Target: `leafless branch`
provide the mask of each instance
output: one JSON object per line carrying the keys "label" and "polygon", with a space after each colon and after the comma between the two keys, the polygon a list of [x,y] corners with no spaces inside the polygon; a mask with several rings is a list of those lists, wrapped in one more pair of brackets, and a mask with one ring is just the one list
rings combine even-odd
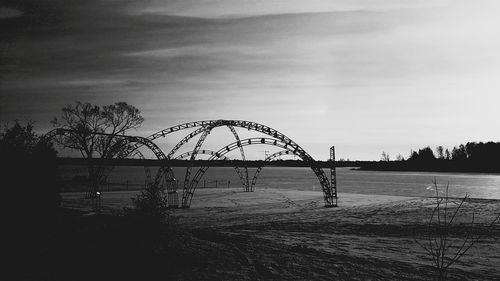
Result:
{"label": "leafless branch", "polygon": [[[435,206],[432,211],[427,224],[426,233],[424,234],[425,244],[416,239],[416,243],[425,251],[432,260],[432,263],[436,271],[436,279],[443,280],[446,278],[448,269],[454,264],[460,261],[460,260],[488,231],[479,232],[475,219],[475,214],[473,211],[471,221],[465,225],[466,233],[461,242],[457,246],[451,239],[453,224],[457,219],[469,197],[468,193],[458,202],[450,201],[449,190],[449,182],[446,186],[443,196],[439,195],[439,187],[435,178],[433,184],[435,191]],[[492,222],[486,226],[486,230],[490,230],[500,219],[499,213]],[[454,211],[449,210],[451,204],[457,205]]]}

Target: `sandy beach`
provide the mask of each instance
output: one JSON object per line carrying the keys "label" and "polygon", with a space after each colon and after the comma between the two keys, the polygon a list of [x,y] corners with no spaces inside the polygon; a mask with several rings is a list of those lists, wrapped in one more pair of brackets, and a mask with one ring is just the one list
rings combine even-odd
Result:
{"label": "sandy beach", "polygon": [[[172,210],[171,215],[178,218],[180,227],[193,234],[193,240],[186,244],[190,251],[200,251],[210,265],[194,271],[178,273],[177,279],[193,279],[254,280],[258,279],[307,280],[330,280],[334,277],[343,280],[429,280],[433,278],[431,258],[414,240],[421,238],[427,227],[427,222],[436,201],[430,198],[340,193],[337,208],[323,208],[322,192],[275,189],[263,189],[250,193],[243,192],[239,189],[200,189],[196,192],[190,209]],[[497,280],[500,275],[498,265],[500,261],[498,240],[500,229],[497,225],[486,235],[457,263],[450,269],[450,280]],[[459,245],[464,238],[463,226],[470,221],[473,212],[475,215],[475,222],[480,224],[491,221],[500,208],[500,200],[472,199],[464,208],[451,233],[450,244]],[[135,192],[105,192],[102,197],[103,212],[113,212],[129,204]],[[79,193],[63,194],[63,205],[67,207],[85,209],[85,201]]]}

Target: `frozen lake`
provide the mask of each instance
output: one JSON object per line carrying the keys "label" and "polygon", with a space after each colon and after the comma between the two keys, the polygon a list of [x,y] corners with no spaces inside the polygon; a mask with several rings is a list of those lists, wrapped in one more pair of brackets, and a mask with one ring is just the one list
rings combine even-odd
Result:
{"label": "frozen lake", "polygon": [[[442,188],[448,183],[450,184],[450,195],[461,197],[467,193],[473,198],[483,198],[500,199],[500,175],[488,174],[444,173],[420,172],[401,172],[359,171],[348,168],[337,168],[337,174],[338,192],[343,193],[351,193],[408,196],[434,196],[434,189],[429,188],[435,178]],[[276,188],[319,191],[321,188],[315,175],[310,168],[266,167],[260,173],[255,188]],[[213,188],[217,179],[217,185],[222,188],[228,185],[234,187],[241,186],[241,182],[233,168],[227,168],[215,167],[208,170],[198,187],[205,185]],[[109,181],[123,186],[127,184],[130,189],[139,188],[144,183],[145,177],[144,169],[140,167],[116,167],[110,175]],[[86,170],[75,167],[69,167],[62,175],[67,178],[77,174],[84,175]],[[174,168],[175,175],[182,187],[186,168]],[[251,180],[256,169],[251,167],[248,172]],[[193,167],[192,176],[196,171],[197,167]],[[324,171],[329,178],[329,169]]]}

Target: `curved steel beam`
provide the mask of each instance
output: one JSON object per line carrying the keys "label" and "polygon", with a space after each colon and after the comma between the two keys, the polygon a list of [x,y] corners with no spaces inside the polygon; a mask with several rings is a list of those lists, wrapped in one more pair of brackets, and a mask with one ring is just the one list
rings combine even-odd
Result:
{"label": "curved steel beam", "polygon": [[[245,189],[245,184],[246,180],[245,176],[238,167],[234,167],[235,170],[238,175],[239,176],[243,186]],[[191,156],[193,152],[191,151],[187,152],[186,152],[176,157],[175,159],[185,159]],[[197,152],[199,153],[197,154],[208,155],[215,155],[216,152],[211,150],[201,150]],[[216,160],[229,160],[229,158],[227,157],[223,157],[218,159]]]}
{"label": "curved steel beam", "polygon": [[[244,183],[243,181],[244,188],[246,192],[253,191],[251,190],[250,189],[249,180],[248,167],[246,166],[244,166]],[[230,129],[234,136],[237,142],[240,142],[240,140],[239,136],[233,126],[229,125],[230,126],[226,126]],[[244,151],[243,146],[240,146],[240,153],[243,161],[246,161],[246,159]],[[237,166],[238,172],[240,174],[239,168]]]}
{"label": "curved steel beam", "polygon": [[[130,144],[137,148],[131,150],[136,152],[139,147],[144,146],[148,147],[155,155],[159,160],[166,160],[167,158],[166,156],[160,148],[150,140],[146,138],[142,137],[132,136],[124,136],[122,143],[120,145],[124,146]],[[161,183],[163,178],[166,185],[166,189],[170,192],[177,189],[176,180],[172,169],[168,166],[161,166],[158,170],[157,174],[154,181],[154,184],[157,185]]]}
{"label": "curved steel beam", "polygon": [[[292,151],[288,150],[281,150],[283,151],[279,151],[268,156],[265,160],[266,161],[271,161],[283,155],[294,155]],[[254,191],[256,182],[259,174],[263,168],[263,166],[261,166],[257,168],[253,177],[251,185],[251,190]]]}
{"label": "curved steel beam", "polygon": [[[148,139],[153,140],[167,135],[171,133],[190,128],[198,127],[202,127],[193,132],[180,141],[168,155],[171,156],[184,144],[191,138],[198,134],[208,130],[209,131],[216,127],[223,126],[227,126],[233,133],[235,135],[236,141],[239,141],[239,137],[233,127],[239,127],[260,132],[283,141],[296,149],[301,157],[310,160],[314,159],[298,145],[285,135],[270,127],[254,122],[239,120],[207,120],[205,121],[198,121],[185,123],[162,130],[149,136]],[[245,172],[245,191],[251,191],[250,188],[248,173],[248,168],[244,166]],[[246,160],[243,148],[240,149],[243,160]],[[190,172],[190,168],[189,167],[185,175],[189,176]]]}
{"label": "curved steel beam", "polygon": [[287,143],[290,142],[290,145],[299,146],[285,135],[274,129],[265,125],[254,122],[249,121],[237,120],[222,120],[210,120],[190,122],[170,127],[155,133],[147,137],[148,139],[153,140],[158,139],[156,138],[164,137],[169,134],[180,130],[197,127],[202,127],[206,126],[214,128],[221,126],[228,126],[239,127],[260,132],[272,137],[279,139]]}
{"label": "curved steel beam", "polygon": [[156,138],[164,137],[168,134],[182,130],[191,128],[207,126],[212,124],[218,120],[209,120],[207,121],[200,121],[190,122],[170,127],[157,132],[147,137],[148,139],[153,140],[158,139]]}
{"label": "curved steel beam", "polygon": [[[190,159],[191,154],[194,152],[190,151],[189,151],[182,154],[181,154],[174,158],[175,159],[180,160],[185,159],[189,157]],[[197,153],[199,154],[206,155],[213,155],[217,152],[210,150],[201,150]],[[227,157],[224,158],[226,159],[220,159],[223,160],[227,160]]]}
{"label": "curved steel beam", "polygon": [[[173,149],[168,153],[167,158],[169,159],[185,144],[191,139],[197,136],[198,134],[203,133],[205,136],[201,138],[201,144],[198,140],[197,146],[199,143],[199,149],[201,149],[201,146],[205,139],[214,127],[216,127],[221,123],[217,122],[211,122],[210,125],[206,125],[199,128],[187,135],[175,145]],[[248,168],[244,166],[244,174],[240,171],[239,167],[234,167],[240,177],[243,187],[245,191],[250,191],[249,179],[248,172]],[[233,126],[227,126],[235,137],[236,141],[240,140],[239,136]],[[190,180],[189,179],[192,168],[187,166],[185,180]],[[243,149],[241,146],[240,150],[241,156],[243,161],[247,160]],[[196,149],[191,152],[191,160],[195,160],[197,152]],[[167,130],[168,133],[172,130]],[[165,134],[161,136],[165,136]],[[187,182],[185,181],[185,185]]]}
{"label": "curved steel beam", "polygon": [[[244,140],[238,141],[230,144],[222,148],[209,158],[208,160],[213,160],[223,156],[229,152],[242,146],[255,145],[270,145],[283,148],[291,151],[303,160],[311,163],[311,168],[318,178],[323,190],[325,206],[334,206],[335,199],[331,189],[330,183],[323,170],[313,165],[312,157],[305,153],[298,153],[300,147],[293,145],[291,141],[287,142],[279,139],[263,138],[250,138]],[[189,186],[185,186],[183,192],[182,207],[187,208],[190,206],[194,192],[201,178],[209,167],[205,166],[199,169],[193,178]]]}
{"label": "curved steel beam", "polygon": [[254,122],[239,120],[209,120],[205,121],[198,121],[186,123],[165,129],[149,136],[148,139],[152,140],[156,139],[160,137],[165,137],[167,134],[184,129],[196,127],[207,127],[211,129],[221,126],[228,126],[246,128],[246,129],[256,131],[267,135],[286,143],[290,150],[293,150],[295,154],[305,161],[314,161],[314,159],[302,148],[296,143],[288,137],[280,132],[272,128],[265,125]]}
{"label": "curved steel beam", "polygon": [[[211,129],[209,128],[203,132],[196,144],[193,150],[190,158],[190,162],[195,160],[196,157],[203,143],[210,132]],[[184,189],[188,188],[190,181],[191,170],[192,168],[190,164],[186,169],[184,184]]]}
{"label": "curved steel beam", "polygon": [[[208,120],[204,121],[200,121],[190,122],[174,126],[160,131],[151,135],[146,138],[150,141],[154,140],[160,137],[164,137],[168,134],[185,129],[199,127],[208,127],[208,131],[216,127],[223,126],[229,126],[245,128],[265,134],[274,138],[274,141],[279,141],[284,148],[291,151],[305,161],[309,161],[313,162],[314,160],[304,149],[285,135],[278,131],[270,127],[254,122],[239,120]],[[321,168],[311,167],[317,176],[322,187],[326,206],[335,206],[336,198],[336,193],[333,192],[333,187]],[[198,184],[194,180],[184,192],[183,197],[183,207],[189,207],[194,189],[190,187]],[[128,151],[130,153],[144,145],[149,146],[146,142],[142,141],[136,142],[131,142],[132,139],[126,142],[133,145]],[[172,174],[166,176],[171,180],[175,180]],[[236,141],[240,146],[245,146],[242,141]],[[264,144],[274,144],[265,142],[270,139],[262,138],[264,140]],[[201,168],[198,172],[204,173]],[[167,171],[172,169],[166,167]],[[203,141],[199,144],[201,145]]]}
{"label": "curved steel beam", "polygon": [[[206,120],[204,121],[198,121],[185,123],[164,129],[147,137],[147,139],[152,140],[165,136],[171,133],[186,129],[198,127],[208,127],[204,129],[201,128],[191,133],[172,150],[169,154],[169,158],[174,154],[176,150],[191,138],[200,133],[207,130],[209,131],[215,127],[224,126],[228,126],[245,128],[249,130],[253,130],[267,135],[280,140],[286,143],[294,149],[296,155],[299,156],[306,161],[313,161],[313,158],[297,144],[285,135],[278,131],[270,127],[254,122],[239,120]],[[141,145],[140,143],[136,143],[132,149],[133,150],[138,149]],[[329,184],[325,182],[323,188],[330,189]]]}
{"label": "curved steel beam", "polygon": [[176,144],[168,154],[166,157],[168,158],[166,159],[171,159],[176,152],[185,144],[191,139],[198,135],[198,134],[202,133],[206,131],[209,131],[209,127],[204,126],[204,127],[199,128],[187,135]]}

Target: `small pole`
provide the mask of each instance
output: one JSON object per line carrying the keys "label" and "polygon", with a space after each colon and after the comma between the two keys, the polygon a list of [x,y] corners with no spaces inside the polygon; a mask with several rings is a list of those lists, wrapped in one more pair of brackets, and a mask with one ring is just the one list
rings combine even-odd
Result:
{"label": "small pole", "polygon": [[215,188],[219,187],[218,186],[218,180],[215,180]]}
{"label": "small pole", "polygon": [[228,179],[227,183],[227,187],[229,190],[230,185],[230,181]]}

